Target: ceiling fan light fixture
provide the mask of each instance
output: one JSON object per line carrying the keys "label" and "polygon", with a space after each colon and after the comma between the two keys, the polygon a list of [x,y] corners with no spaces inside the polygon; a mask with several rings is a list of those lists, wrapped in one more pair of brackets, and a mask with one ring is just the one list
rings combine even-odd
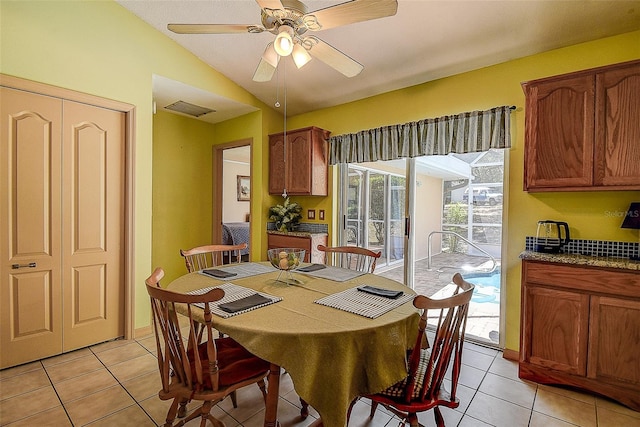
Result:
{"label": "ceiling fan light fixture", "polygon": [[295,44],[293,48],[292,55],[294,62],[298,69],[302,68],[306,64],[312,59],[312,58],[305,48],[299,44]]}
{"label": "ceiling fan light fixture", "polygon": [[262,56],[263,59],[273,67],[276,68],[278,65],[280,57],[276,51],[275,50],[274,45],[273,43],[269,43],[266,48]]}
{"label": "ceiling fan light fixture", "polygon": [[278,29],[278,34],[274,42],[274,48],[277,53],[281,56],[287,56],[291,54],[293,50],[294,46],[293,39],[294,32],[293,28],[288,25],[281,25]]}

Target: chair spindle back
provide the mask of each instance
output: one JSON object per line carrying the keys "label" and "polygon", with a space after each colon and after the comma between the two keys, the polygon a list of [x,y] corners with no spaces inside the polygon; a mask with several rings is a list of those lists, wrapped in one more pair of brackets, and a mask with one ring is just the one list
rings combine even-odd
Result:
{"label": "chair spindle back", "polygon": [[325,264],[337,267],[345,268],[363,272],[373,273],[375,269],[377,260],[381,255],[381,251],[372,251],[365,248],[354,246],[347,246],[327,247],[319,244],[317,249],[325,253]]}

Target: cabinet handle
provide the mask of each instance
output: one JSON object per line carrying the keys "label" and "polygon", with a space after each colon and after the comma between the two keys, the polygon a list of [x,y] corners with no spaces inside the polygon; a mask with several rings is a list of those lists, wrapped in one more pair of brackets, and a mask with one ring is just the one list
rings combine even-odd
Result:
{"label": "cabinet handle", "polygon": [[29,268],[35,268],[36,266],[36,262],[31,262],[27,264],[12,264],[12,269]]}

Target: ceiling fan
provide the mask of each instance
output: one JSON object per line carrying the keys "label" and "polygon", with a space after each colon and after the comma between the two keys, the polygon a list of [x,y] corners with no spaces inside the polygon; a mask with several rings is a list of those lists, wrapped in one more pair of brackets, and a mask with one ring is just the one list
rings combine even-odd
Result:
{"label": "ceiling fan", "polygon": [[227,24],[168,24],[168,30],[180,34],[206,34],[259,33],[267,31],[277,36],[274,41],[268,44],[252,79],[259,82],[270,81],[282,56],[292,55],[296,65],[299,69],[314,57],[320,60],[348,77],[356,76],[363,70],[364,66],[332,46],[313,35],[308,35],[307,31],[316,31],[334,28],[340,26],[395,15],[397,10],[397,0],[354,0],[315,11],[309,13],[305,4],[297,0],[256,0],[261,9],[261,25]]}

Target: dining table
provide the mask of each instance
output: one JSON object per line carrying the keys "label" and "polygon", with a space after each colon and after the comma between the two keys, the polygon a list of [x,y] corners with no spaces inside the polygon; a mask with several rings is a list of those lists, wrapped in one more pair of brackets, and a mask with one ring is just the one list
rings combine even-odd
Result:
{"label": "dining table", "polygon": [[[404,284],[378,275],[326,266],[311,272],[281,272],[266,262],[250,262],[215,268],[233,276],[217,277],[199,272],[188,273],[172,281],[168,286],[170,290],[186,293],[204,292],[212,287],[223,287],[232,299],[235,291],[240,289],[269,298],[269,303],[231,314],[214,309],[213,325],[217,330],[231,337],[255,355],[271,363],[264,423],[265,427],[278,426],[277,413],[280,373],[283,368],[290,377],[299,396],[318,412],[321,424],[328,427],[344,427],[347,423],[347,412],[352,401],[359,395],[379,392],[401,380],[407,376],[406,350],[412,347],[416,336],[419,313],[412,303],[415,292]],[[391,298],[357,290],[364,286],[385,292],[397,292],[400,298]]]}

